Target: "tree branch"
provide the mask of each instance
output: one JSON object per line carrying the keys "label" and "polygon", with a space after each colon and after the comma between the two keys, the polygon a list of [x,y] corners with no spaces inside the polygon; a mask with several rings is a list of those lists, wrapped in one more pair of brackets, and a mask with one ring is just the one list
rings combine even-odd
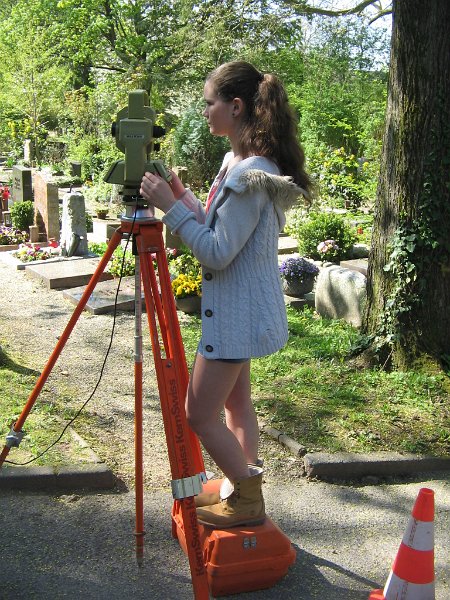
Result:
{"label": "tree branch", "polygon": [[[331,16],[332,17],[345,16],[353,14],[359,14],[366,8],[371,5],[380,5],[376,0],[363,0],[353,7],[348,9],[334,10],[324,9],[317,7],[309,6],[302,3],[300,5],[296,2],[288,2],[288,4],[297,10],[298,14],[302,14],[306,16],[313,15]],[[386,14],[390,14],[391,9],[380,10],[380,11],[372,21]]]}

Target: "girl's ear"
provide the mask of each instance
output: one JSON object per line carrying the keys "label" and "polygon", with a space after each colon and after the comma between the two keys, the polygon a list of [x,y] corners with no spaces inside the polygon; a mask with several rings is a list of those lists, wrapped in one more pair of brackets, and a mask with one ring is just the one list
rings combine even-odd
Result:
{"label": "girl's ear", "polygon": [[232,102],[233,104],[233,109],[232,114],[235,118],[236,117],[243,113],[244,108],[244,104],[242,99],[240,98],[234,98]]}

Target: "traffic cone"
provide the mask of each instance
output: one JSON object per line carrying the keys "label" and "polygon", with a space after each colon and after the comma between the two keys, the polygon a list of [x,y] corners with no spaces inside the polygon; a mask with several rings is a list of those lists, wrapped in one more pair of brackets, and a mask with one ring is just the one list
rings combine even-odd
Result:
{"label": "traffic cone", "polygon": [[409,523],[400,546],[384,589],[375,590],[369,595],[369,600],[435,600],[434,569],[434,531],[433,527],[434,515],[434,493],[432,489],[422,488],[416,500]]}

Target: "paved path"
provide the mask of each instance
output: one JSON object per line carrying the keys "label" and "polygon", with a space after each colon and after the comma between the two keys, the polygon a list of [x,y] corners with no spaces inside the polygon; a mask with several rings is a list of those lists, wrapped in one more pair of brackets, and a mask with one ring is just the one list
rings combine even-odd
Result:
{"label": "paved path", "polygon": [[[1,543],[0,598],[121,600],[126,596],[134,599],[187,600],[193,597],[187,561],[170,532],[170,490],[147,490],[145,503],[146,553],[143,568],[137,569],[134,553],[134,499],[131,493],[86,494],[59,496],[5,492],[0,495]],[[271,589],[228,597],[264,600],[367,600],[371,590],[384,585],[408,522],[414,502],[421,487],[429,487],[435,491],[436,508],[435,531],[436,600],[448,600],[450,596],[449,544],[450,538],[450,477],[426,481],[376,486],[352,487],[300,480],[297,484],[281,485],[269,481],[265,486],[268,513],[289,537],[297,550],[297,560],[283,579]]]}

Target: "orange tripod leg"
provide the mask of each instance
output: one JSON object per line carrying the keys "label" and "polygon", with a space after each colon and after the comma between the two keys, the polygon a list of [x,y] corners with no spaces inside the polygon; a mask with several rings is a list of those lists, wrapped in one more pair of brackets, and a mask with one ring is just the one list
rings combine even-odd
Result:
{"label": "orange tripod leg", "polygon": [[48,378],[83,310],[95,288],[111,257],[114,251],[121,241],[122,235],[120,227],[114,233],[109,243],[106,251],[99,263],[94,273],[74,311],[67,325],[45,366],[20,415],[7,438],[7,442],[0,455],[0,468],[1,468],[10,451],[11,447],[16,446],[20,443],[22,428],[40,393]]}
{"label": "orange tripod leg", "polygon": [[[137,239],[138,252],[141,259],[142,277],[154,358],[172,477],[172,493],[179,503],[185,529],[191,575],[195,598],[199,600],[209,599],[209,591],[194,501],[194,497],[201,489],[201,479],[204,469],[197,437],[196,444],[192,445],[193,435],[187,424],[184,403],[188,381],[187,368],[165,254],[162,239],[162,223],[148,226],[142,225]],[[156,253],[160,289],[159,294],[150,253]],[[161,354],[161,346],[155,314],[157,315],[165,358]]]}

